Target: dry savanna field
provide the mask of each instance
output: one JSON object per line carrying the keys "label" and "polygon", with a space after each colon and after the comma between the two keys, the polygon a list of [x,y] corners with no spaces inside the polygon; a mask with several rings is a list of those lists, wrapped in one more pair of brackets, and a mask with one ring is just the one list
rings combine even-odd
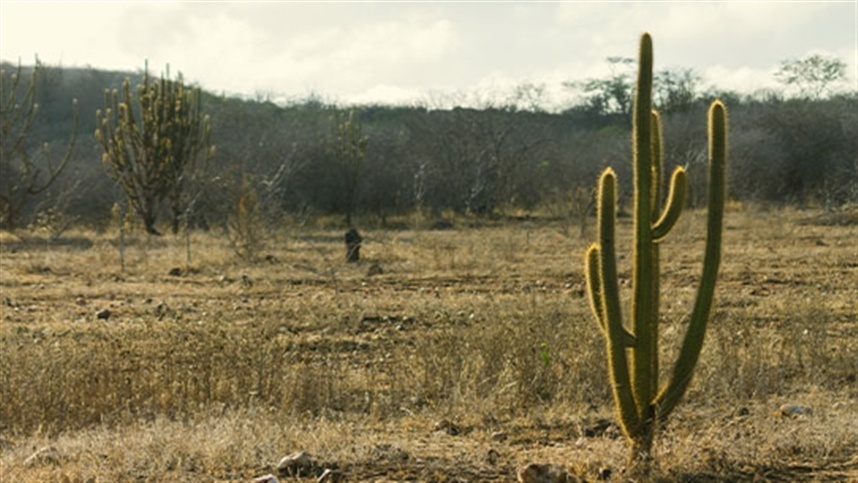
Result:
{"label": "dry savanna field", "polygon": [[[360,263],[345,264],[341,228],[296,225],[265,234],[252,262],[238,257],[226,237],[215,232],[191,234],[189,265],[184,237],[131,235],[125,241],[125,272],[121,271],[116,233],[70,232],[53,241],[35,232],[1,235],[0,282],[0,482],[249,481],[272,472],[285,455],[306,450],[311,462],[300,476],[281,477],[281,481],[315,481],[324,469],[338,470],[350,481],[513,481],[520,466],[530,463],[561,464],[585,481],[623,481],[627,446],[615,424],[603,340],[584,297],[583,254],[589,241],[555,220],[534,218],[493,222],[457,219],[445,230],[364,228]],[[733,208],[726,214],[723,258],[713,317],[691,390],[657,436],[655,477],[664,481],[857,481],[858,472],[858,213]],[[663,246],[662,366],[668,371],[698,284],[703,254],[705,211],[687,212]],[[625,297],[629,292],[631,218],[619,220],[620,275]]]}

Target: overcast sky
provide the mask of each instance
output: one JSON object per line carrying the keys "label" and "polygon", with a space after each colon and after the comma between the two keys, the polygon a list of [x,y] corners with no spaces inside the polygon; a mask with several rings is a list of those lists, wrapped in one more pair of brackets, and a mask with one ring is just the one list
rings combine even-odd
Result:
{"label": "overcast sky", "polygon": [[856,88],[858,53],[858,1],[834,2],[461,2],[341,3],[255,2],[16,2],[0,0],[0,59],[31,64],[36,55],[45,64],[138,71],[148,59],[151,72],[160,73],[169,62],[171,73],[182,72],[185,79],[213,92],[296,99],[313,93],[334,102],[427,102],[454,94],[470,99],[502,96],[513,86],[526,82],[544,84],[555,103],[572,92],[561,87],[563,82],[607,75],[609,56],[635,57],[639,35],[646,30],[653,34],[656,68],[692,67],[709,85],[748,92],[777,85],[771,75],[782,60],[819,52],[836,56],[848,64],[848,88]]}

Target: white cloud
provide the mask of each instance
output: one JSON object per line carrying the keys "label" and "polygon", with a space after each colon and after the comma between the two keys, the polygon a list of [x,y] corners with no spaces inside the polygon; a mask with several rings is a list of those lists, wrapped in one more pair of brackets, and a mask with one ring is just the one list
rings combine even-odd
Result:
{"label": "white cloud", "polygon": [[34,2],[22,3],[0,2],[0,58],[30,64],[37,55],[43,62],[53,64],[74,65],[113,66],[126,67],[117,61],[123,55],[114,40],[114,31],[118,24],[119,10],[102,3],[88,7],[65,3],[50,4],[49,14],[45,13],[46,5]]}
{"label": "white cloud", "polygon": [[0,58],[30,62],[36,53],[45,62],[128,70],[140,69],[147,58],[152,71],[160,72],[166,64],[212,91],[251,94],[262,92],[289,97],[306,91],[340,99],[371,99],[386,95],[395,100],[445,91],[461,98],[504,93],[524,82],[545,84],[554,97],[568,94],[560,85],[565,81],[608,75],[607,56],[635,56],[640,32],[651,31],[656,46],[656,68],[692,67],[709,83],[744,91],[771,84],[771,71],[785,58],[800,57],[811,51],[831,52],[848,63],[851,80],[858,78],[856,3],[718,2],[404,3],[395,4],[246,2],[208,3],[156,2],[71,2],[46,4],[37,2],[0,3]]}
{"label": "white cloud", "polygon": [[722,65],[714,65],[704,68],[701,73],[704,79],[704,83],[709,86],[718,88],[720,90],[730,90],[738,92],[753,93],[762,90],[777,88],[779,86],[773,76],[774,69],[745,67],[737,69],[733,68],[729,68]]}
{"label": "white cloud", "polygon": [[419,89],[409,88],[385,84],[381,84],[372,87],[364,91],[347,97],[344,102],[348,104],[363,105],[370,105],[374,104],[385,105],[417,105],[423,102],[427,94]]}

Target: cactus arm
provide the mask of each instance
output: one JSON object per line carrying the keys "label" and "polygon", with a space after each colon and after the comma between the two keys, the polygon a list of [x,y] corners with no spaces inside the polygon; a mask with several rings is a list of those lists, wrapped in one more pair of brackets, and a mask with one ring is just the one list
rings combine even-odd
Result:
{"label": "cactus arm", "polygon": [[[585,263],[586,267],[588,294],[590,305],[602,333],[607,337],[607,329],[604,312],[604,304],[601,292],[601,279],[599,271],[599,260],[600,256],[598,244],[592,244],[588,249],[586,253]],[[623,327],[623,343],[626,347],[630,348],[635,346],[636,340],[634,336]]]}
{"label": "cactus arm", "polygon": [[687,389],[700,354],[711,309],[721,254],[721,239],[726,191],[726,176],[725,171],[727,148],[727,115],[725,106],[719,101],[714,101],[709,111],[709,147],[710,157],[707,232],[702,278],[697,294],[689,325],[670,379],[657,398],[656,403],[659,418],[663,419],[672,411]]}
{"label": "cactus arm", "polygon": [[598,244],[591,244],[586,252],[585,259],[587,291],[591,309],[603,334],[607,337],[607,329],[605,319],[602,294],[601,291],[601,279],[599,271],[599,258],[600,256]]}
{"label": "cactus arm", "polygon": [[607,168],[600,177],[598,216],[599,247],[597,251],[601,284],[602,312],[605,318],[607,351],[613,391],[622,427],[627,435],[634,433],[639,426],[640,420],[632,389],[626,354],[626,330],[622,324],[615,247],[616,197],[616,179],[613,170]]}
{"label": "cactus arm", "polygon": [[677,167],[672,175],[668,197],[665,208],[659,220],[655,222],[652,232],[653,241],[657,243],[663,240],[674,227],[680,216],[686,200],[687,190],[687,175],[685,171],[682,167]]}

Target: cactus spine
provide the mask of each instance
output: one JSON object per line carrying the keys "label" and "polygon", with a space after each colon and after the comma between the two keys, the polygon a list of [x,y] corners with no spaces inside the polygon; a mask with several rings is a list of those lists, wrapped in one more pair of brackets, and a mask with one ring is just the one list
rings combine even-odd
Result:
{"label": "cactus spine", "polygon": [[701,350],[712,305],[720,258],[725,193],[726,133],[726,109],[720,101],[713,102],[708,113],[709,141],[709,182],[707,235],[702,277],[686,333],[669,379],[659,388],[658,331],[660,291],[659,276],[659,245],[673,228],[681,213],[686,198],[687,174],[680,166],[672,174],[666,201],[662,203],[661,187],[663,174],[661,126],[658,113],[652,109],[653,54],[651,36],[645,33],[640,42],[639,67],[633,117],[634,213],[633,290],[629,324],[624,324],[621,313],[615,249],[616,176],[609,167],[599,178],[598,213],[598,241],[588,248],[585,259],[590,304],[599,326],[606,338],[609,367],[614,398],[622,429],[631,444],[631,465],[638,471],[648,471],[654,433],[657,423],[668,416],[686,391]]}

